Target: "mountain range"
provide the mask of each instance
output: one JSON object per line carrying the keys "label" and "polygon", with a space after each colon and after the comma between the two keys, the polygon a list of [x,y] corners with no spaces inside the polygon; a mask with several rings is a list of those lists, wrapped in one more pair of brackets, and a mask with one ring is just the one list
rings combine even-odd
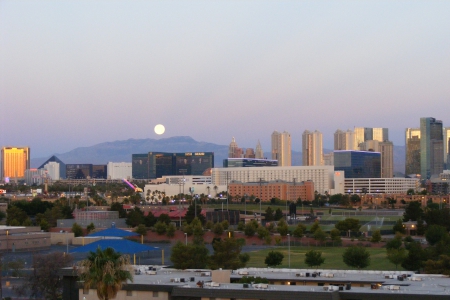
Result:
{"label": "mountain range", "polygon": [[[54,155],[67,164],[80,164],[84,163],[95,164],[105,164],[109,162],[131,162],[131,158],[132,154],[155,152],[214,152],[215,161],[214,162],[215,167],[222,167],[223,159],[227,158],[228,154],[228,145],[221,145],[204,142],[199,142],[188,136],[176,136],[174,137],[158,139],[131,139],[119,141],[106,142],[87,147],[79,147],[65,153],[55,153]],[[405,165],[405,146],[394,146],[394,172],[403,174]],[[292,151],[292,166],[302,166],[302,153],[297,151]],[[46,161],[50,156],[49,157],[31,158],[31,167],[36,168]],[[265,157],[271,158],[271,152],[264,152]],[[329,149],[324,149],[324,153],[328,153],[334,151]]]}

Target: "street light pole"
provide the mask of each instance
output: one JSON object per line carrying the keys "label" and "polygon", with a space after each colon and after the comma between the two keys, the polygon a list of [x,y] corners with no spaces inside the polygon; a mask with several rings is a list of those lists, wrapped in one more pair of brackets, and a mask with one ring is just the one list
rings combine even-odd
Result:
{"label": "street light pole", "polygon": [[287,234],[288,240],[288,266],[290,269],[290,234]]}
{"label": "street light pole", "polygon": [[184,233],[185,237],[185,244],[187,247],[187,233]]}

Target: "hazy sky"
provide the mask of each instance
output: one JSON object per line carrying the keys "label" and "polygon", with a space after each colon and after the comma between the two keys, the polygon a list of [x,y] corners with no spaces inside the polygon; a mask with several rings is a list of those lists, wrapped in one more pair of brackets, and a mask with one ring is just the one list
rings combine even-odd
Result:
{"label": "hazy sky", "polygon": [[[291,132],[293,150],[301,150],[301,134],[306,129],[323,132],[325,148],[331,148],[335,129],[351,129],[355,127],[387,127],[395,145],[404,145],[404,128],[419,127],[419,117],[436,117],[450,127],[450,1],[110,1],[39,1],[1,0],[0,5],[0,145],[30,145],[32,157],[41,157],[107,141],[187,135],[199,141],[229,144],[233,135],[240,147],[255,147],[259,138],[265,151],[270,151],[270,135],[274,130]],[[165,124],[166,133],[158,137],[152,130],[157,123]]]}

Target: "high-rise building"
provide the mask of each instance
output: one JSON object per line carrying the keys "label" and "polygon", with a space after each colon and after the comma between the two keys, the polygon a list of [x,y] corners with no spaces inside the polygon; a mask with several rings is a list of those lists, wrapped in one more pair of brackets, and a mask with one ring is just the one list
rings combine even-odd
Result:
{"label": "high-rise building", "polygon": [[311,132],[307,130],[305,130],[302,135],[302,162],[303,166],[319,166],[323,165],[323,158],[322,133],[318,131]]}
{"label": "high-rise building", "polygon": [[259,139],[256,147],[255,156],[256,159],[264,159],[264,155]]}
{"label": "high-rise building", "polygon": [[393,143],[390,141],[386,141],[382,142],[379,142],[379,151],[381,154],[381,177],[384,178],[391,178],[394,176],[393,171],[394,173],[394,168],[393,163],[394,165],[393,152]]}
{"label": "high-rise building", "polygon": [[1,178],[4,179],[7,177],[15,180],[20,179],[24,179],[26,169],[30,169],[30,151],[29,147],[2,147],[1,152]]}
{"label": "high-rise building", "polygon": [[107,167],[107,178],[110,179],[128,179],[132,178],[132,163],[124,162],[108,162]]}
{"label": "high-rise building", "polygon": [[291,166],[291,155],[292,157],[291,148],[291,137],[289,133],[285,131],[281,133],[277,131],[274,131],[271,137],[272,151],[272,159],[278,161],[278,166]]}
{"label": "high-rise building", "polygon": [[345,131],[338,129],[334,134],[334,150],[355,150],[355,135],[353,131],[349,130]]}
{"label": "high-rise building", "polygon": [[379,152],[363,151],[334,151],[334,171],[344,171],[345,178],[381,178],[381,155]]}
{"label": "high-rise building", "polygon": [[229,146],[228,154],[228,158],[241,158],[243,155],[243,149],[238,147],[238,145],[236,142],[234,137],[233,137],[231,142]]}
{"label": "high-rise building", "polygon": [[442,173],[444,164],[443,155],[444,151],[443,138],[443,130],[442,121],[436,119],[431,117],[420,118],[420,130],[421,134],[420,145],[420,164],[421,170],[420,174],[422,179],[428,179],[435,175]]}
{"label": "high-rise building", "polygon": [[210,172],[210,169],[214,167],[214,152],[196,152],[178,153],[156,152],[150,152],[147,154],[132,154],[132,175],[133,179],[151,179],[160,178],[164,176],[179,175],[207,175],[206,173]]}
{"label": "high-rise building", "polygon": [[244,158],[255,158],[255,152],[253,148],[246,148],[245,151]]}
{"label": "high-rise building", "polygon": [[445,127],[443,130],[443,137],[444,155],[444,159],[445,169],[450,169],[450,127]]}
{"label": "high-rise building", "polygon": [[[58,181],[59,179],[60,178],[66,178],[66,167],[65,163],[61,161],[58,157],[54,156],[52,156],[42,164],[38,169],[45,169],[45,165],[49,163],[50,162],[55,162],[59,164],[59,170]],[[56,179],[52,178],[54,180],[58,180]]]}
{"label": "high-rise building", "polygon": [[53,180],[60,180],[60,163],[59,163],[55,161],[48,161],[43,167],[47,172],[48,176]]}
{"label": "high-rise building", "polygon": [[354,129],[355,141],[355,150],[362,150],[361,148],[357,148],[364,142],[370,140],[375,140],[381,142],[387,141],[389,140],[388,133],[388,128],[371,128],[355,127]]}
{"label": "high-rise building", "polygon": [[368,140],[361,144],[360,145],[360,150],[362,151],[381,152],[381,178],[393,178],[393,143],[389,141],[382,142],[377,140]]}
{"label": "high-rise building", "polygon": [[420,128],[406,128],[405,133],[405,175],[414,177],[420,174],[420,139],[421,135]]}

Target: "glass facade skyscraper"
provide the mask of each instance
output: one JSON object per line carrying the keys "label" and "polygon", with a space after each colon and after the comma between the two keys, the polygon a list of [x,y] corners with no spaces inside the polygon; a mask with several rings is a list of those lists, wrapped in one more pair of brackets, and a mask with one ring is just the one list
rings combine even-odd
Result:
{"label": "glass facade skyscraper", "polygon": [[150,152],[147,154],[132,154],[132,175],[133,179],[151,179],[160,178],[163,176],[186,175],[204,175],[205,171],[214,167],[214,152],[194,152],[178,153],[156,152]]}
{"label": "glass facade skyscraper", "polygon": [[442,126],[442,121],[429,117],[420,118],[420,132],[421,136],[420,141],[420,173],[422,179],[429,179],[433,175],[437,175],[442,173],[444,165],[443,124]]}
{"label": "glass facade skyscraper", "polygon": [[345,178],[381,178],[381,153],[377,152],[363,151],[334,151],[334,171],[344,171]]}

